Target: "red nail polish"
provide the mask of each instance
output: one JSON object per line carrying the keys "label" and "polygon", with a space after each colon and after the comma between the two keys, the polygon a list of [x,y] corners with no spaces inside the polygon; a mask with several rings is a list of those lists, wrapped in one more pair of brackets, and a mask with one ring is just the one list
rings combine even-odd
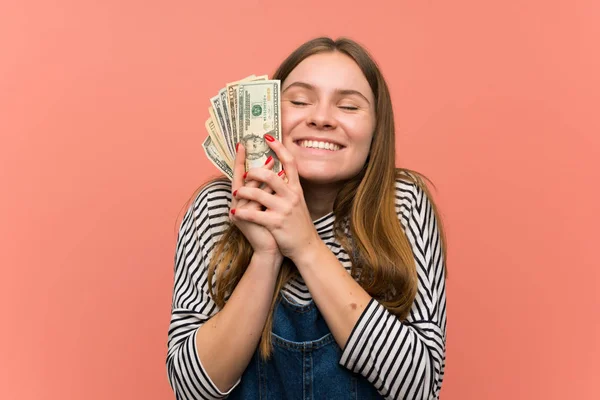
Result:
{"label": "red nail polish", "polygon": [[269,156],[265,162],[265,166],[266,165],[274,158],[271,156]]}
{"label": "red nail polish", "polygon": [[272,142],[276,141],[275,140],[275,138],[268,134],[265,134],[264,137],[267,141]]}
{"label": "red nail polish", "polygon": [[236,145],[236,154],[238,151],[240,142],[239,144],[239,141]]}
{"label": "red nail polish", "polygon": [[237,191],[236,189],[233,193],[233,197],[236,197]]}
{"label": "red nail polish", "polygon": [[231,211],[230,211],[232,215],[235,215],[235,211],[237,211],[235,209],[231,209]]}
{"label": "red nail polish", "polygon": [[280,177],[286,172],[282,169],[278,174],[279,177],[280,175]]}
{"label": "red nail polish", "polygon": [[243,179],[247,179],[246,178],[248,174],[248,172],[245,172],[243,176]]}

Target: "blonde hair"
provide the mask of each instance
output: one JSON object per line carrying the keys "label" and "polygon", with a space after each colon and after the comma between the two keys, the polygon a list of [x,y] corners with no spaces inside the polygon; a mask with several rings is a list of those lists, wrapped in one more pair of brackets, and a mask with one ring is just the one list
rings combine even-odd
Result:
{"label": "blonde hair", "polygon": [[[370,296],[378,301],[401,320],[407,317],[417,292],[418,280],[412,248],[398,219],[395,202],[396,180],[401,179],[413,182],[424,190],[430,201],[439,227],[444,258],[446,254],[446,242],[437,208],[423,179],[428,179],[416,171],[395,167],[395,132],[393,112],[390,94],[386,83],[377,65],[367,51],[356,42],[347,38],[341,38],[335,41],[323,36],[304,43],[285,59],[272,78],[284,81],[290,73],[301,61],[314,54],[338,51],[352,58],[362,70],[375,96],[376,110],[376,123],[369,156],[362,170],[354,177],[347,181],[337,195],[333,206],[335,235],[349,256],[352,264],[351,274]],[[222,308],[240,280],[251,260],[253,249],[239,229],[230,223],[214,250],[214,254],[208,267],[208,282],[212,296],[217,305]],[[281,290],[298,272],[290,259],[284,259],[277,280],[271,304],[271,309],[263,330],[260,345],[261,356],[266,360],[271,354],[272,317]],[[206,186],[214,180],[197,189],[192,199]]]}

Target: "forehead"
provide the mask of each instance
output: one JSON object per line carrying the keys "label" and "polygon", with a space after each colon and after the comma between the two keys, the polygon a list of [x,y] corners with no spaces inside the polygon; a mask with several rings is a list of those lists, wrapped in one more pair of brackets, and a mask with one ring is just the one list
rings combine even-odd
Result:
{"label": "forehead", "polygon": [[292,83],[299,81],[311,84],[321,90],[350,89],[359,91],[369,98],[374,98],[371,89],[361,69],[351,57],[339,52],[328,52],[312,55],[305,59],[295,67],[282,84],[283,90]]}

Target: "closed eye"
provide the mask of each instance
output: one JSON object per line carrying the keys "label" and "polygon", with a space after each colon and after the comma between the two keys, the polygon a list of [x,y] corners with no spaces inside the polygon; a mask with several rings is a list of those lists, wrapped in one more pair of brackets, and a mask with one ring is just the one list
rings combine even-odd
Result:
{"label": "closed eye", "polygon": [[357,108],[359,107],[347,106],[340,106],[341,109],[350,110],[354,111],[359,109]]}
{"label": "closed eye", "polygon": [[291,103],[294,105],[308,105],[308,103],[301,102],[297,101],[290,100],[290,104]]}

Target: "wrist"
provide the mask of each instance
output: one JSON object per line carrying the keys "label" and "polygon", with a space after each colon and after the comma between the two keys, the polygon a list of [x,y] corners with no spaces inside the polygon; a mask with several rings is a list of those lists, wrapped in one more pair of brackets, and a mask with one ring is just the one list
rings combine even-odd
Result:
{"label": "wrist", "polygon": [[251,265],[254,264],[261,266],[260,268],[269,268],[278,272],[283,260],[283,257],[279,251],[274,252],[254,252],[251,261]]}
{"label": "wrist", "polygon": [[306,247],[290,258],[294,263],[299,270],[318,264],[318,260],[322,260],[328,255],[333,255],[329,249],[320,238],[317,241]]}

